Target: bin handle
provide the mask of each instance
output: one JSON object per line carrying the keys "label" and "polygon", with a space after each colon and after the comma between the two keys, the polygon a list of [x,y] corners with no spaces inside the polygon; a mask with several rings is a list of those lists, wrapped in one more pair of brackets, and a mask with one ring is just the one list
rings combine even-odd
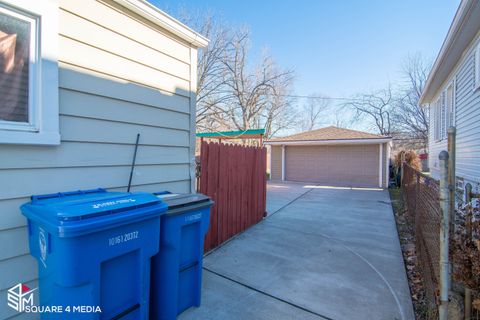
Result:
{"label": "bin handle", "polygon": [[86,194],[99,193],[103,193],[107,192],[106,189],[102,188],[96,188],[98,189],[79,190],[75,191],[61,192],[49,194],[37,195],[32,195],[31,198],[32,203],[34,203],[38,201],[47,199],[58,198],[68,196],[81,195]]}
{"label": "bin handle", "polygon": [[155,192],[152,194],[156,195],[160,195],[171,194],[171,192],[169,191],[162,191],[158,192]]}

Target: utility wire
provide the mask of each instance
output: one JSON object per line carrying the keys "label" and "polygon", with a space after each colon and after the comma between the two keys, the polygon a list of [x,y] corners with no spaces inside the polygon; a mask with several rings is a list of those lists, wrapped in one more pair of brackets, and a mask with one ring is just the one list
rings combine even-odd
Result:
{"label": "utility wire", "polygon": [[299,95],[278,94],[273,94],[269,93],[265,95],[274,96],[286,97],[297,98],[313,99],[318,100],[334,100],[353,101],[366,101],[363,99],[357,98],[337,97],[319,96]]}

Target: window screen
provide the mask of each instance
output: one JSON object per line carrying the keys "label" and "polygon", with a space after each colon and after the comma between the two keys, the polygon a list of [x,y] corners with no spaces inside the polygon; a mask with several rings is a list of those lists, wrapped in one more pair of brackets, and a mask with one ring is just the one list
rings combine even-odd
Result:
{"label": "window screen", "polygon": [[16,122],[29,122],[29,64],[30,58],[31,24],[10,14],[5,10],[1,10],[0,13],[0,120]]}

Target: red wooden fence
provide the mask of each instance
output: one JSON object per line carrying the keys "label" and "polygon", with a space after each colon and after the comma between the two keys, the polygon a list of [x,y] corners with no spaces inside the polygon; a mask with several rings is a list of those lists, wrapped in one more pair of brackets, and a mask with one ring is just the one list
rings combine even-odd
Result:
{"label": "red wooden fence", "polygon": [[202,142],[200,159],[201,171],[198,189],[202,193],[207,195],[213,199],[215,203],[211,210],[210,227],[205,239],[205,251],[211,250],[233,236],[262,220],[266,211],[266,149],[262,148],[210,142]]}

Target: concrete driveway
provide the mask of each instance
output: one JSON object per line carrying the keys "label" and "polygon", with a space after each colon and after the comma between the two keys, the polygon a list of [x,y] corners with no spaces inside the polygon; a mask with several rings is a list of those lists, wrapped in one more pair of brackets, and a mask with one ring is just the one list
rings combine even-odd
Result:
{"label": "concrete driveway", "polygon": [[279,183],[270,183],[267,197],[269,217],[207,256],[204,261],[204,278],[201,308],[189,308],[178,319],[334,319],[402,320],[414,318],[411,300],[395,224],[388,194],[385,190],[317,187],[310,185]]}

